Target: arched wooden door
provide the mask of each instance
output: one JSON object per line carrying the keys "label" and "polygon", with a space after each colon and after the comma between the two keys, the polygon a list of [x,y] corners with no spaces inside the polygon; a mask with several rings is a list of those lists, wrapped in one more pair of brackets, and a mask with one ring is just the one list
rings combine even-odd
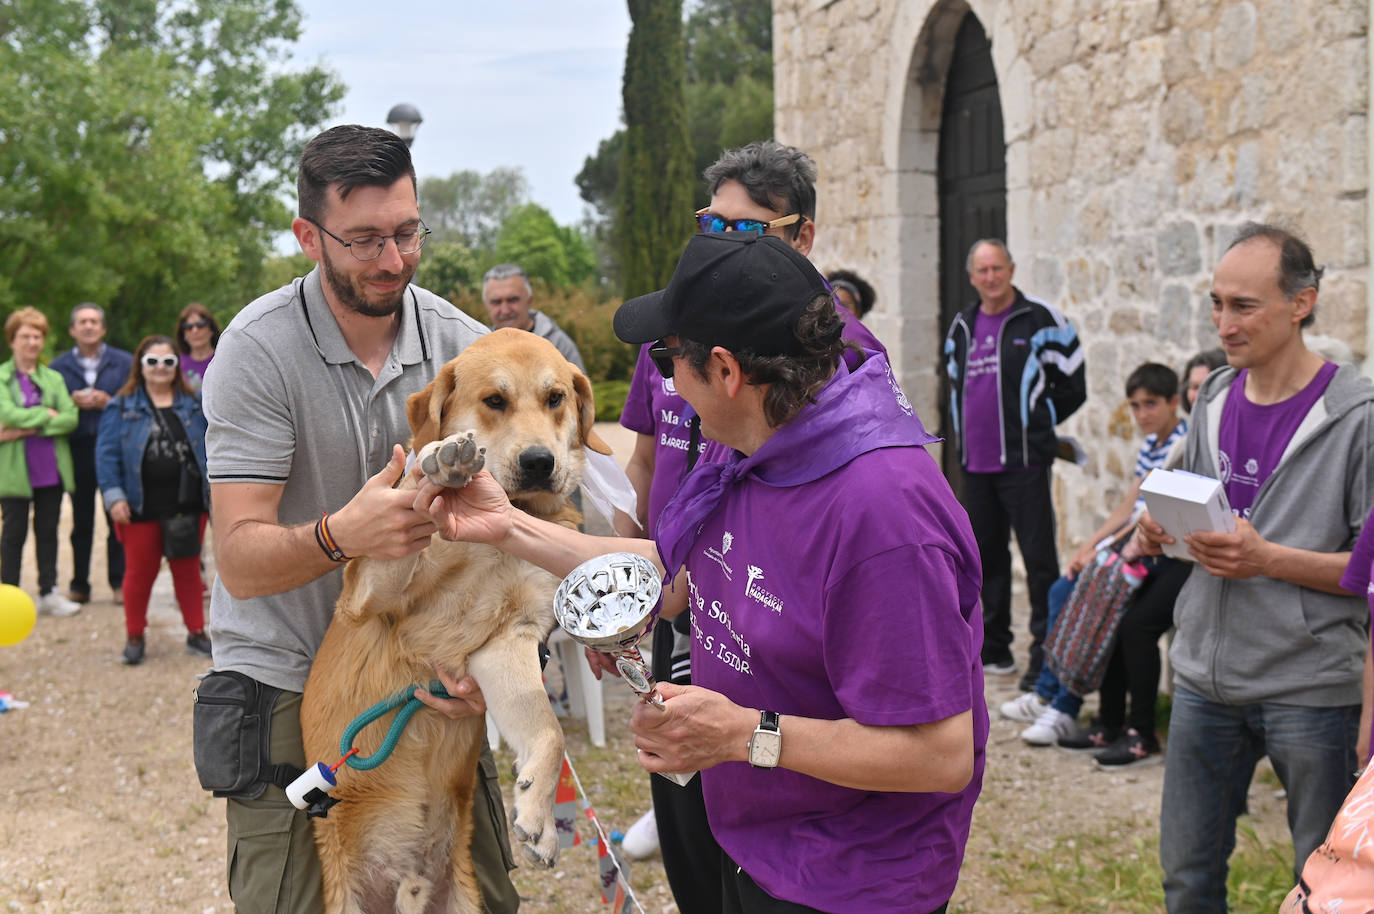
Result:
{"label": "arched wooden door", "polygon": [[[975,14],[967,13],[958,31],[946,82],[938,163],[942,334],[948,328],[955,315],[977,297],[968,281],[965,263],[969,246],[982,237],[1006,238],[1005,148],[1001,105],[989,40]],[[937,354],[941,384],[940,410],[941,434],[951,443],[942,449],[945,476],[959,486],[958,459],[952,440],[954,429],[949,412],[948,382],[943,351]]]}

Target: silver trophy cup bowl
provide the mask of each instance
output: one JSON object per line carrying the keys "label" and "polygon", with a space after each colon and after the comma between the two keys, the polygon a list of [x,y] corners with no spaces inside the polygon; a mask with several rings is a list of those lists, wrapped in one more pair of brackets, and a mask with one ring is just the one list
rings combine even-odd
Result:
{"label": "silver trophy cup bowl", "polygon": [[[613,656],[618,670],[632,690],[644,701],[662,709],[663,701],[656,691],[654,680],[637,644],[653,626],[662,589],[660,573],[651,561],[635,553],[621,552],[607,554],[585,561],[566,576],[557,589],[554,598],[554,612],[558,623],[569,636],[586,647]],[[682,774],[661,773],[679,786],[688,783],[694,773]]]}

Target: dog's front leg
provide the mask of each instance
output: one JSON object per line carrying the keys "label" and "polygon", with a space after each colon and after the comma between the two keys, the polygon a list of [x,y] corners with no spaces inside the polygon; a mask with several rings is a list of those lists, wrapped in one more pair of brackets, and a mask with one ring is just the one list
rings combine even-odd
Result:
{"label": "dog's front leg", "polygon": [[481,688],[487,707],[503,736],[510,742],[516,754],[516,780],[513,828],[528,858],[545,866],[552,866],[557,858],[559,843],[553,816],[554,801],[564,750],[563,735],[544,691],[538,656],[538,637],[530,627],[496,636],[469,657],[469,670]]}

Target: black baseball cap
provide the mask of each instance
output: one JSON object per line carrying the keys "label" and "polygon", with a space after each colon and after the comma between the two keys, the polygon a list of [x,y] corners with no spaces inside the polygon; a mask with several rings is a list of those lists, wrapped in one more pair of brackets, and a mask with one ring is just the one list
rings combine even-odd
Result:
{"label": "black baseball cap", "polygon": [[639,344],[657,341],[673,333],[702,344],[763,356],[803,354],[794,332],[799,316],[817,296],[831,294],[823,278],[808,259],[778,237],[748,232],[697,234],[690,239],[666,288],[626,301],[614,314],[614,331],[623,342]]}

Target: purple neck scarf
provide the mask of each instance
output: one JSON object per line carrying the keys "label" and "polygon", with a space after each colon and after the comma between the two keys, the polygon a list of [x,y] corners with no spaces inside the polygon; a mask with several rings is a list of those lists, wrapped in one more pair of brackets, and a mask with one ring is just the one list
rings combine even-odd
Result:
{"label": "purple neck scarf", "polygon": [[681,568],[701,526],[728,492],[741,480],[752,479],[769,486],[788,487],[810,482],[830,473],[864,453],[886,447],[924,446],[941,440],[927,433],[893,376],[886,355],[868,350],[866,361],[853,369],[845,360],[817,396],[817,402],[806,405],[795,417],[783,425],[751,456],[731,451],[724,461],[698,464],[660,514],[655,538],[667,572],[666,580],[671,580]]}

